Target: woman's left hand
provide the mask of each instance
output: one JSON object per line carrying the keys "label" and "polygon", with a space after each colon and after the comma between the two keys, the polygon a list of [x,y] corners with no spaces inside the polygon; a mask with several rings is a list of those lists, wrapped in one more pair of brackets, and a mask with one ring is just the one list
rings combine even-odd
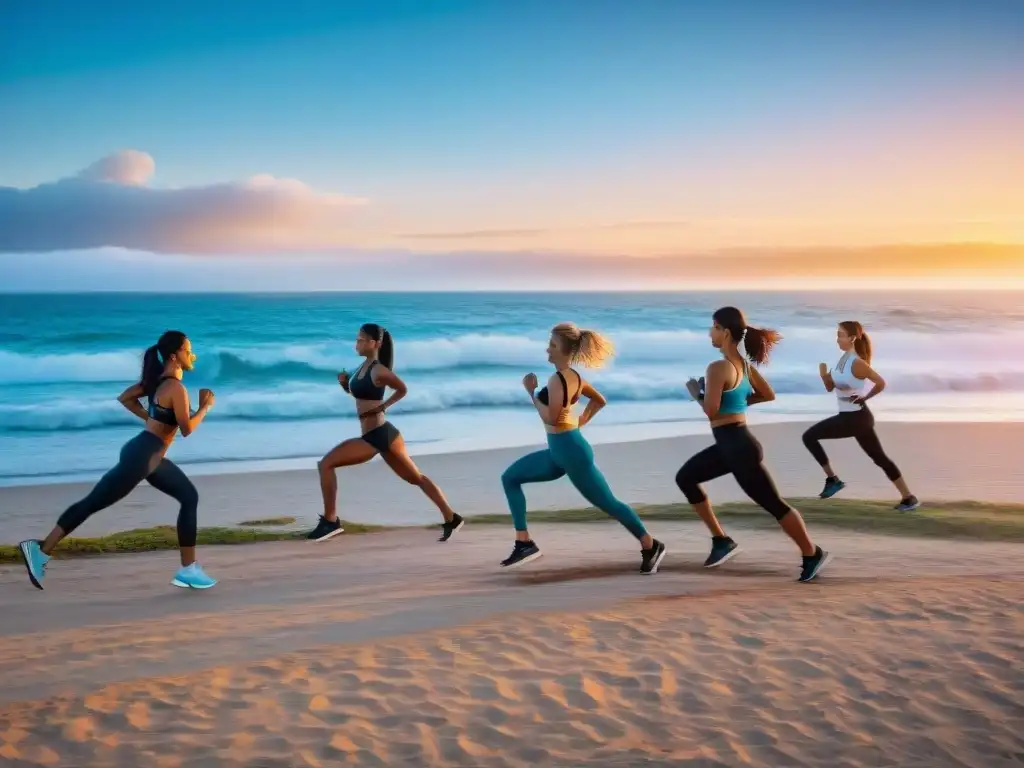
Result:
{"label": "woman's left hand", "polygon": [[687,390],[693,399],[698,401],[702,398],[701,389],[701,383],[696,379],[691,378],[691,379],[687,381],[686,386]]}

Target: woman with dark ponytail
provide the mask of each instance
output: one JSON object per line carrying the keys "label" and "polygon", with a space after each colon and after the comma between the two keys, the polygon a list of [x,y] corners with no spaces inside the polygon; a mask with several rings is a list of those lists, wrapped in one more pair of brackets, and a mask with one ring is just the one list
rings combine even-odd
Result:
{"label": "woman with dark ponytail", "polygon": [[[826,391],[836,391],[839,413],[810,427],[803,435],[804,444],[826,474],[825,486],[819,498],[830,498],[845,487],[832,468],[820,441],[853,437],[864,451],[896,487],[901,495],[901,500],[895,509],[906,512],[919,508],[919,501],[911,492],[899,469],[885,453],[876,433],[874,418],[866,402],[881,393],[886,385],[884,379],[871,367],[872,349],[870,338],[858,321],[844,321],[838,324],[837,344],[843,353],[836,365],[831,369],[824,363],[819,364],[819,373]],[[865,381],[870,381],[872,385],[870,392],[865,392]]]}
{"label": "woman with dark ponytail", "polygon": [[[777,331],[749,326],[741,310],[734,307],[723,307],[714,313],[710,337],[713,346],[721,351],[723,359],[709,364],[705,378],[686,382],[690,395],[701,404],[710,422],[715,443],[692,457],[676,474],[676,483],[712,534],[712,548],[703,566],[708,568],[721,565],[740,551],[737,543],[724,532],[700,484],[731,473],[746,494],[776,518],[782,528],[800,549],[803,557],[799,581],[810,581],[818,575],[830,559],[830,555],[812,542],[800,514],[781,498],[763,462],[763,447],[747,428],[745,411],[749,405],[775,400],[774,390],[755,368],[768,362],[771,351],[781,338]],[[741,343],[745,354],[740,352]]]}
{"label": "woman with dark ponytail", "polygon": [[[421,472],[408,454],[401,434],[385,417],[386,410],[406,396],[406,384],[393,372],[394,350],[392,335],[380,325],[367,323],[360,328],[355,345],[356,352],[366,359],[353,376],[343,370],[338,376],[339,385],[355,399],[362,436],[343,441],[317,462],[325,510],[316,527],[306,538],[316,541],[325,541],[343,532],[336,508],[337,486],[336,469],[364,463],[379,454],[400,478],[420,488],[438,508],[444,520],[440,541],[446,541],[464,525],[463,518],[452,510],[440,488],[428,477]],[[392,388],[393,394],[385,400],[386,388]]]}
{"label": "woman with dark ponytail", "polygon": [[[46,539],[22,541],[19,546],[32,583],[42,590],[48,562],[55,547],[96,512],[111,506],[126,496],[143,480],[180,503],[177,527],[181,564],[171,583],[182,588],[207,589],[217,583],[205,573],[195,558],[198,494],[190,480],[165,454],[180,429],[182,437],[187,437],[199,426],[214,403],[214,394],[208,389],[200,390],[200,408],[194,413],[190,412],[189,395],[182,382],[183,372],[193,370],[195,359],[188,337],[178,331],[167,331],[145,352],[139,382],[126,389],[118,398],[122,405],[145,423],[144,429],[122,447],[118,464],[104,475],[85,498],[68,507]],[[139,400],[144,396],[148,401],[148,408],[144,408]]]}

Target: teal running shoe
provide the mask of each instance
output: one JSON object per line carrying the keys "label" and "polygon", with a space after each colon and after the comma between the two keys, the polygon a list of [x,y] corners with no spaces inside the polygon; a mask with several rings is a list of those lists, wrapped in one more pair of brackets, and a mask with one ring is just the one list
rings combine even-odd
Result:
{"label": "teal running shoe", "polygon": [[205,573],[199,563],[195,562],[188,566],[182,567],[176,574],[171,583],[172,585],[184,588],[197,589],[207,589],[212,587],[218,582]]}
{"label": "teal running shoe", "polygon": [[43,589],[43,582],[45,577],[47,564],[51,558],[40,550],[40,542],[36,540],[27,540],[19,543],[19,547],[25,563],[31,583],[39,589]]}

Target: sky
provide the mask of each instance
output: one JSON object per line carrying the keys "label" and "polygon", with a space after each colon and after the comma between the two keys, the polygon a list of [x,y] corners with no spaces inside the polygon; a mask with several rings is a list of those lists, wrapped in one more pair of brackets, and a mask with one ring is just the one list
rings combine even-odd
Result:
{"label": "sky", "polygon": [[0,0],[0,273],[8,290],[141,289],[186,270],[197,290],[288,286],[292,289],[434,285],[487,289],[549,280],[598,287],[676,287],[692,280],[794,285],[804,281],[943,281],[1024,279],[1024,4],[1015,0],[834,0],[723,0],[713,3],[678,0],[302,0],[237,3]]}

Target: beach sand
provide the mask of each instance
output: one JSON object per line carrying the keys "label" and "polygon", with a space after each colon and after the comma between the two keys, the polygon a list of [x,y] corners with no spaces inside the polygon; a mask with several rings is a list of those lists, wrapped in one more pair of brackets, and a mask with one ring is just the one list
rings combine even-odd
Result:
{"label": "beach sand", "polygon": [[[201,560],[220,583],[204,593],[170,587],[178,553],[162,552],[54,561],[43,592],[31,588],[21,565],[0,567],[0,765],[97,766],[890,766],[926,768],[1024,766],[1024,545],[891,537],[811,528],[836,559],[818,582],[797,585],[798,553],[778,529],[731,527],[745,552],[718,570],[705,571],[708,536],[698,522],[653,521],[650,527],[671,549],[657,576],[641,576],[636,542],[616,523],[538,524],[531,529],[546,556],[516,572],[496,567],[512,546],[509,527],[469,523],[452,542],[438,544],[436,531],[407,528],[313,543],[301,541],[201,549]],[[883,441],[922,497],[1003,501],[1024,499],[1024,476],[1015,465],[1024,448],[1024,428],[991,424],[882,424]],[[319,507],[314,472],[199,477],[204,525],[279,514],[313,519]],[[679,501],[671,479],[678,465],[707,438],[599,446],[598,457],[618,494],[631,501]],[[377,463],[340,472],[343,515],[371,522],[433,522],[431,505]],[[467,513],[504,509],[497,477],[518,450],[423,458],[423,466]],[[82,488],[66,486],[0,489],[2,541],[40,532]],[[822,481],[799,442],[800,424],[757,427],[780,487],[791,497],[815,492]],[[95,518],[89,534],[174,520],[173,507],[146,488]],[[828,446],[853,496],[892,498],[891,487],[849,440]],[[528,489],[532,509],[584,504],[564,481]],[[731,478],[708,486],[718,501],[740,498]]]}
{"label": "beach sand", "polygon": [[274,766],[325,765],[430,766],[970,766],[990,768],[1024,762],[1024,676],[1024,546],[818,532],[837,559],[818,583],[796,584],[797,554],[780,531],[734,529],[746,552],[718,571],[703,571],[707,535],[694,523],[657,523],[671,550],[659,575],[641,576],[634,542],[615,523],[537,525],[534,533],[546,556],[527,568],[503,573],[495,565],[509,550],[510,532],[495,526],[467,527],[453,542],[438,544],[430,531],[408,529],[314,543],[294,542],[204,549],[206,566],[223,581],[210,592],[182,592],[167,585],[177,557],[169,552],[55,562],[44,593],[30,588],[20,567],[0,568],[4,620],[0,631],[0,760],[6,766]]}
{"label": "beach sand", "polygon": [[[1024,501],[1024,472],[1020,472],[1019,457],[1024,454],[1024,425],[1013,423],[881,423],[877,427],[884,446],[922,500]],[[323,507],[314,459],[307,470],[200,476],[193,477],[200,494],[199,519],[202,526],[234,525],[246,519],[283,515],[298,517],[303,525],[312,526]],[[635,504],[684,502],[673,481],[678,468],[693,454],[713,441],[709,434],[595,446],[596,459],[618,497]],[[439,514],[419,490],[398,480],[381,460],[338,470],[339,514],[349,521],[387,525],[418,525],[440,522]],[[454,508],[465,515],[508,512],[499,478],[507,465],[534,447],[417,457],[420,468],[441,486]],[[87,494],[92,485],[70,482],[66,484],[0,488],[0,544],[44,536],[67,506]],[[800,441],[806,423],[754,425],[753,431],[765,447],[766,461],[783,495],[792,498],[816,496],[825,478]],[[178,509],[173,501],[144,484],[117,505],[92,517],[76,532],[82,536],[95,536],[135,528],[174,523]],[[895,489],[852,440],[826,441],[825,447],[847,485],[844,497],[898,501]],[[530,509],[575,508],[586,505],[567,478],[527,487]],[[733,479],[727,476],[706,486],[714,502],[734,501],[745,498]]]}

